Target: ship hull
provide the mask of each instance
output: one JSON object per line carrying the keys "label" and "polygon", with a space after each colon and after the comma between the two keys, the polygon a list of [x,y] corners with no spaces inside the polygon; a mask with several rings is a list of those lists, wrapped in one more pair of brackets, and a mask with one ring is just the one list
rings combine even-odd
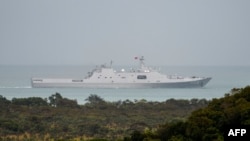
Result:
{"label": "ship hull", "polygon": [[35,88],[198,88],[203,87],[212,79],[210,78],[201,78],[203,79],[188,81],[169,82],[165,82],[149,83],[151,82],[143,83],[112,83],[114,82],[106,83],[96,83],[76,82],[72,82],[72,79],[50,79],[50,81],[48,82],[39,81],[39,82],[32,80],[32,87]]}

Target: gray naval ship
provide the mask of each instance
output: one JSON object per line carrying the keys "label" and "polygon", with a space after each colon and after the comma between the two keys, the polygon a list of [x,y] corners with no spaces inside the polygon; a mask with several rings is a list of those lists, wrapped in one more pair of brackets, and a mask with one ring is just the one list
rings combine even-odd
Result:
{"label": "gray naval ship", "polygon": [[198,77],[194,76],[190,77],[186,77],[174,75],[165,75],[150,67],[145,66],[144,62],[144,58],[143,56],[139,58],[134,58],[139,60],[140,66],[138,69],[131,69],[128,71],[123,70],[117,71],[112,68],[112,62],[110,66],[102,65],[94,69],[90,72],[88,74],[85,78],[74,79],[64,78],[31,78],[32,88],[54,88],[67,87],[71,88],[75,87],[84,88],[195,88],[204,87],[211,79],[211,77]]}

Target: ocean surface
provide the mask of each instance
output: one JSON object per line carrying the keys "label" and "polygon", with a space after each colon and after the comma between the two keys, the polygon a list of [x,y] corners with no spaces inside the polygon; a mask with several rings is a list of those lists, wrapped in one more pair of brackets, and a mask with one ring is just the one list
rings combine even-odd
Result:
{"label": "ocean surface", "polygon": [[[212,80],[203,88],[189,88],[171,89],[167,88],[157,89],[97,89],[75,88],[31,88],[31,77],[48,77],[61,78],[59,77],[68,78],[84,78],[87,74],[87,72],[92,70],[95,66],[0,66],[0,95],[10,100],[13,98],[17,98],[38,97],[47,98],[56,92],[60,93],[64,97],[76,100],[79,104],[83,104],[87,101],[84,100],[91,94],[95,94],[107,101],[114,101],[130,99],[131,101],[144,99],[148,101],[164,101],[171,98],[178,99],[189,99],[196,98],[200,99],[204,98],[209,100],[215,98],[219,98],[223,97],[225,93],[229,93],[232,88],[242,88],[250,84],[250,66],[172,66],[156,67],[161,72],[167,74],[175,74],[185,76],[197,76],[212,77]],[[115,69],[122,69],[123,67],[116,66]],[[124,67],[125,69],[129,69],[129,67]]]}

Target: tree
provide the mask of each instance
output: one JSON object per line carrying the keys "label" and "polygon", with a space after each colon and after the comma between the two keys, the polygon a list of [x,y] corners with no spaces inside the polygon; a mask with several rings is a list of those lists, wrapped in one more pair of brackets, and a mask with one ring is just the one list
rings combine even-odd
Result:
{"label": "tree", "polygon": [[60,93],[56,93],[54,94],[49,97],[50,105],[56,107],[65,107],[76,108],[80,106],[78,105],[76,100],[72,100],[65,98],[62,97]]}
{"label": "tree", "polygon": [[[0,96],[0,107],[5,106],[10,104],[11,102],[1,95]],[[1,109],[2,109],[2,108],[1,107]]]}
{"label": "tree", "polygon": [[86,99],[84,100],[87,101],[91,104],[95,104],[93,105],[98,104],[105,103],[105,102],[102,98],[97,95],[93,94],[92,94]]}
{"label": "tree", "polygon": [[50,105],[56,107],[57,107],[60,100],[62,100],[62,95],[61,97],[60,93],[56,92],[57,93],[53,94],[49,97]]}

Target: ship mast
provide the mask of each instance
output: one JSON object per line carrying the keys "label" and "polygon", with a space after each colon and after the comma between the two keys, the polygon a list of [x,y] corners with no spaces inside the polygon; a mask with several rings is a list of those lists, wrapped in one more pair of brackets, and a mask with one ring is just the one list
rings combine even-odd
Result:
{"label": "ship mast", "polygon": [[141,69],[145,67],[144,60],[144,56],[142,56],[138,59],[140,60],[140,65]]}
{"label": "ship mast", "polygon": [[139,63],[140,67],[138,70],[140,72],[150,72],[151,69],[145,66],[144,61],[144,59],[145,61],[144,56],[140,56],[142,57],[137,58],[139,57],[135,57],[136,60],[139,59]]}

